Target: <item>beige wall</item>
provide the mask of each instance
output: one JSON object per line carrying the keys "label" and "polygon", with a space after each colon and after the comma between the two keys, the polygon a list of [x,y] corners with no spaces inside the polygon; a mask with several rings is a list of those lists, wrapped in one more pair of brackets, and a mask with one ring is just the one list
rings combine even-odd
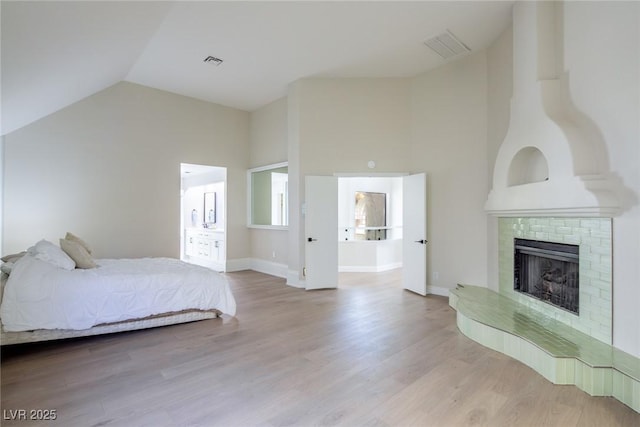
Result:
{"label": "beige wall", "polygon": [[[304,200],[304,177],[308,175],[332,175],[337,172],[407,172],[408,165],[410,124],[409,79],[308,79],[299,81],[292,85],[289,95],[289,113],[290,211],[291,225],[289,230],[290,256],[289,269],[300,281],[304,260],[304,220],[301,214],[301,205]],[[376,167],[373,171],[367,167],[368,160],[376,161]],[[290,183],[293,178],[297,184]]]}
{"label": "beige wall", "polygon": [[414,172],[423,171],[428,173],[428,270],[430,274],[428,281],[431,286],[453,288],[459,283],[486,286],[487,270],[487,222],[483,207],[488,193],[487,142],[487,64],[485,52],[480,52],[414,78],[411,87],[411,124],[410,169]]}
{"label": "beige wall", "polygon": [[412,79],[310,79],[297,82],[290,91],[291,117],[297,118],[296,123],[290,123],[290,140],[296,145],[289,152],[299,152],[298,157],[289,157],[290,165],[299,163],[299,190],[291,199],[298,197],[292,214],[298,222],[298,234],[290,237],[290,250],[299,256],[291,258],[290,270],[300,271],[304,264],[303,217],[299,213],[303,198],[304,175],[331,175],[336,172],[372,172],[367,167],[368,159],[376,162],[375,172],[426,172],[428,176],[428,230],[430,242],[428,258],[429,286],[452,289],[458,283],[487,284],[487,221],[483,206],[488,192],[487,127],[487,65],[485,53],[481,52]]}
{"label": "beige wall", "polygon": [[[497,255],[495,219],[486,217],[483,207],[489,190],[496,153],[506,131],[512,82],[511,29],[507,30],[487,52],[479,52],[412,79],[306,79],[291,84],[288,96],[251,114],[123,82],[6,136],[4,144],[4,202],[3,253],[21,250],[43,237],[54,240],[68,230],[75,231],[94,245],[98,256],[178,255],[179,187],[179,162],[200,163],[228,167],[228,258],[255,257],[271,261],[273,249],[287,259],[291,276],[299,281],[304,260],[303,226],[299,207],[304,199],[304,175],[313,174],[330,175],[336,172],[368,172],[367,160],[376,160],[376,172],[427,172],[429,176],[429,281],[432,286],[451,287],[460,282],[492,286],[496,283]],[[601,132],[607,145],[610,168],[628,190],[621,195],[625,211],[614,219],[614,345],[640,357],[640,320],[636,304],[640,299],[640,179],[639,32],[640,4],[633,2],[567,2],[564,8],[564,68],[568,71],[574,103]],[[290,232],[246,230],[246,168],[289,159],[290,179]],[[610,28],[625,35],[610,44]]]}
{"label": "beige wall", "polygon": [[[409,79],[357,79],[312,79],[300,81],[300,168],[303,175],[330,175],[336,172],[400,172],[407,167],[410,127]],[[372,171],[366,166],[369,160],[376,161],[376,168]]]}
{"label": "beige wall", "polygon": [[250,120],[249,163],[250,167],[257,167],[286,161],[288,156],[287,149],[287,98],[283,97],[251,113],[250,114]]}
{"label": "beige wall", "polygon": [[[287,141],[288,137],[287,118],[288,111],[287,98],[285,97],[271,103],[250,114],[250,124],[249,161],[250,167],[255,167],[287,161],[288,157],[288,146]],[[288,230],[250,229],[250,257],[254,260],[259,260],[284,266],[288,264]]]}
{"label": "beige wall", "polygon": [[179,256],[180,162],[227,167],[227,228],[228,238],[227,259],[248,257],[248,234],[245,224],[246,200],[245,196],[249,121],[248,113],[129,83],[120,83],[5,136],[4,201],[4,253],[24,250],[42,237],[55,242],[67,231],[73,231],[87,240],[93,247],[97,257]]}

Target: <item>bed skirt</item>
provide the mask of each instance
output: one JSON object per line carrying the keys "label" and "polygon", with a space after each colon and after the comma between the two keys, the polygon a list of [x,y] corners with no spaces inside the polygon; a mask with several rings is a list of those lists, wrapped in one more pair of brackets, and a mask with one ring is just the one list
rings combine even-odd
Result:
{"label": "bed skirt", "polygon": [[2,329],[0,336],[0,345],[7,345],[63,339],[91,336],[144,329],[176,324],[184,323],[219,317],[222,313],[217,310],[185,310],[183,311],[159,315],[133,320],[97,325],[91,328],[82,330],[46,329],[41,329],[32,331],[14,332],[7,332]]}

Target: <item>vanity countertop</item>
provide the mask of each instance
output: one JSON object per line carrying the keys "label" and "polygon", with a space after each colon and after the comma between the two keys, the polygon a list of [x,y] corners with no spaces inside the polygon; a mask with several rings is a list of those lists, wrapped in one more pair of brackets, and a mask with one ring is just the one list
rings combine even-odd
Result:
{"label": "vanity countertop", "polygon": [[224,233],[224,229],[220,228],[212,228],[194,227],[187,227],[186,229],[187,231],[198,232],[205,232],[220,233]]}

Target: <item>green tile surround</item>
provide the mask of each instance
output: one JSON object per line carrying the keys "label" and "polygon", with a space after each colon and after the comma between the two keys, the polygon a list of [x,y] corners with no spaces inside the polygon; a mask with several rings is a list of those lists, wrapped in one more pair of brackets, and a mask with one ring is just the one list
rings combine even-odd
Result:
{"label": "green tile surround", "polygon": [[640,359],[619,350],[523,304],[485,288],[460,284],[457,289],[450,291],[449,303],[457,312],[457,324],[462,333],[481,344],[521,361],[555,384],[572,384],[593,396],[611,396],[640,413]]}
{"label": "green tile surround", "polygon": [[[565,218],[543,217],[506,217],[498,219],[499,273],[499,290],[501,294],[543,313],[607,344],[612,344],[612,296],[613,292],[612,261],[612,218]],[[513,288],[514,250],[514,237],[560,243],[574,244],[579,246],[580,304],[580,314],[576,315],[547,303],[517,292]]]}

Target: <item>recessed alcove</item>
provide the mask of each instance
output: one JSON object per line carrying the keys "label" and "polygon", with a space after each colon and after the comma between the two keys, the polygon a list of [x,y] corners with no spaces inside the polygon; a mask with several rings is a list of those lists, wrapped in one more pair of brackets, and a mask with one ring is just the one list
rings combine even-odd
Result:
{"label": "recessed alcove", "polygon": [[588,118],[572,104],[566,71],[557,62],[557,50],[562,47],[563,35],[558,30],[557,4],[553,2],[515,2],[513,25],[513,95],[511,102],[509,127],[495,159],[492,188],[485,204],[486,212],[503,217],[559,217],[611,217],[620,212],[619,184],[608,168],[605,143],[599,130],[590,124]]}
{"label": "recessed alcove", "polygon": [[549,174],[547,161],[543,153],[537,147],[525,147],[518,151],[512,160],[509,168],[507,182],[508,187],[538,182],[542,182],[548,180]]}

